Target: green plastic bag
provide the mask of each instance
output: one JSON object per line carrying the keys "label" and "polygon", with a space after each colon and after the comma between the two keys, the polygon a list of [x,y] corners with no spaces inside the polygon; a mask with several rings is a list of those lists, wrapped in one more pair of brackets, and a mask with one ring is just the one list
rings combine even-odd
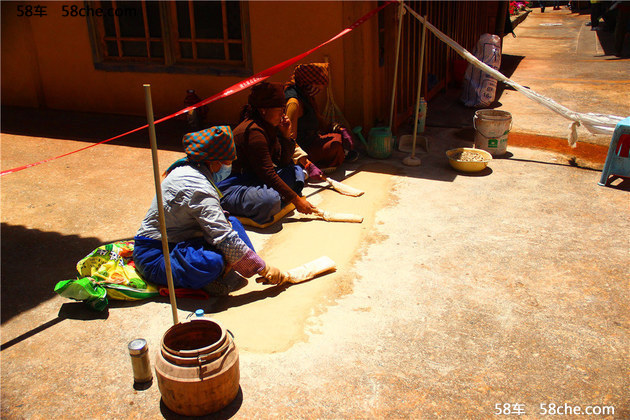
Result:
{"label": "green plastic bag", "polygon": [[150,298],[159,295],[159,291],[156,286],[144,280],[137,271],[133,262],[134,241],[120,241],[100,246],[77,263],[78,276],[76,280],[67,280],[59,282],[55,288],[55,292],[65,297],[86,302],[91,307],[98,310],[104,310],[108,304],[107,297],[117,300],[138,300]]}
{"label": "green plastic bag", "polygon": [[56,284],[54,291],[64,297],[83,302],[93,309],[100,311],[102,311],[108,306],[107,293],[106,289],[102,286],[93,282],[91,278],[83,278],[75,280],[67,280],[59,282]]}

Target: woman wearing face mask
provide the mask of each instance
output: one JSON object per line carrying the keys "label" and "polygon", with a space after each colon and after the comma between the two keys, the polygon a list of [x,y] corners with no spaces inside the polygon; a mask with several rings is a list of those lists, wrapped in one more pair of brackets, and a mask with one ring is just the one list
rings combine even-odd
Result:
{"label": "woman wearing face mask", "polygon": [[221,202],[224,209],[235,215],[247,217],[260,224],[268,223],[288,203],[293,203],[298,212],[309,214],[317,210],[301,194],[304,183],[304,173],[301,167],[292,161],[296,148],[295,140],[291,136],[290,122],[284,113],[285,99],[282,84],[262,82],[252,87],[248,102],[242,113],[242,121],[234,130],[237,157],[232,168],[232,175],[218,185],[224,196]]}
{"label": "woman wearing face mask", "polygon": [[[220,279],[233,270],[245,278],[258,274],[262,276],[265,284],[278,284],[286,279],[286,275],[278,269],[267,264],[254,252],[252,244],[239,221],[233,217],[227,218],[220,204],[221,194],[216,185],[230,173],[230,165],[236,157],[232,131],[228,126],[217,126],[199,132],[186,134],[182,140],[187,157],[178,160],[167,169],[166,176],[161,185],[164,204],[164,215],[169,246],[174,287],[197,289],[202,288],[223,294],[229,292],[225,284],[221,287]],[[137,269],[147,281],[162,285],[167,284],[157,203],[155,197],[136,235],[133,258]]]}

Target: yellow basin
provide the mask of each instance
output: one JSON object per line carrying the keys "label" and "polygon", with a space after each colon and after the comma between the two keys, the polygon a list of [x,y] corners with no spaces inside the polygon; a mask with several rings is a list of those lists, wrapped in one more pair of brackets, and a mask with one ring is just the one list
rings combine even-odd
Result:
{"label": "yellow basin", "polygon": [[[450,165],[456,170],[464,172],[477,172],[481,171],[487,167],[488,162],[492,160],[492,155],[488,152],[484,150],[471,148],[457,148],[446,151],[446,154],[449,160]],[[458,159],[454,156],[464,152],[470,153],[478,156],[482,160],[476,161],[469,161]]]}

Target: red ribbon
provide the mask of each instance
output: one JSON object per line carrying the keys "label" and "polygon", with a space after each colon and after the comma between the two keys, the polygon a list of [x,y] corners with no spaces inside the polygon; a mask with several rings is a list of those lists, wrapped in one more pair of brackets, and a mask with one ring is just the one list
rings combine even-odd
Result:
{"label": "red ribbon", "polygon": [[[209,299],[210,297],[209,293],[201,289],[174,288],[174,293],[177,298],[187,298],[203,300]],[[158,291],[161,296],[169,297],[170,292],[168,287],[159,287]]]}
{"label": "red ribbon", "polygon": [[[334,41],[350,32],[362,24],[390,4],[397,1],[391,0],[369,12],[351,25],[333,37],[321,44],[301,54],[283,62],[266,69],[206,99],[172,114],[155,121],[155,125],[175,117],[184,114],[201,106],[203,106],[222,98],[227,97],[250,87],[264,80],[301,60],[318,49]],[[148,124],[100,142],[54,157],[8,170],[4,170],[0,172],[0,176],[16,172],[88,149],[114,140],[141,130],[147,128]]]}

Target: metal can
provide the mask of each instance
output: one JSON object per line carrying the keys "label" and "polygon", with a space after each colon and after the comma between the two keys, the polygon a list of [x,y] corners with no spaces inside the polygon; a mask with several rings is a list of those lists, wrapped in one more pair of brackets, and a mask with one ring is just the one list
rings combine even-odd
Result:
{"label": "metal can", "polygon": [[153,377],[152,375],[148,350],[148,345],[145,339],[135,339],[128,344],[128,349],[131,357],[132,369],[133,367],[134,382],[139,383],[145,383],[151,381]]}

